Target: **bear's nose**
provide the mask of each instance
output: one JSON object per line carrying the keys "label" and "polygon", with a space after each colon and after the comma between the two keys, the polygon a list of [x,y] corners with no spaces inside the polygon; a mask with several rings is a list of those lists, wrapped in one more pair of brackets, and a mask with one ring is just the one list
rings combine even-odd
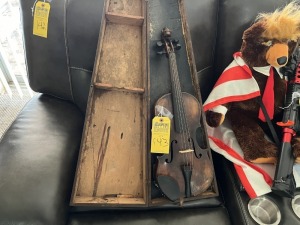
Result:
{"label": "bear's nose", "polygon": [[284,65],[287,61],[287,57],[284,56],[279,58],[278,57],[277,61],[279,65]]}

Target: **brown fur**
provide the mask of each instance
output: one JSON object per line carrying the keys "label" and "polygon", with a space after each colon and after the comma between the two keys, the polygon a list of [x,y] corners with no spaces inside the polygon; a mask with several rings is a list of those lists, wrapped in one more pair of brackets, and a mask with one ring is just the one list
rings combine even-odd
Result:
{"label": "brown fur", "polygon": [[[258,119],[258,114],[260,107],[257,99],[251,99],[246,101],[234,102],[230,104],[230,109],[227,114],[227,118],[231,121],[232,128],[241,147],[244,153],[245,160],[253,161],[258,158],[265,158],[272,157],[276,158],[278,149],[273,143],[266,140],[264,133],[268,133],[268,128],[266,124],[262,122]],[[285,82],[276,73],[274,83],[275,95],[274,123],[281,120],[282,116],[282,111],[279,107],[283,107],[285,92]],[[252,71],[253,75],[257,81],[260,87],[261,93],[263,93],[267,79],[266,75],[262,75],[255,71]]]}
{"label": "brown fur", "polygon": [[[250,68],[254,77],[258,84],[262,94],[266,86],[267,76],[261,74],[252,69],[254,67],[261,67],[270,65],[276,67],[284,66],[287,62],[288,58],[294,50],[297,41],[300,37],[300,6],[293,1],[284,8],[276,10],[274,13],[260,13],[255,23],[244,32],[243,37],[243,42],[240,50],[243,58],[246,63]],[[269,131],[267,125],[258,119],[259,105],[257,99],[251,99],[244,101],[229,103],[225,105],[228,109],[226,116],[231,122],[232,128],[241,147],[244,153],[244,158],[250,161],[257,162],[257,160],[264,162],[275,162],[278,152],[278,150],[274,143],[267,141],[264,134]],[[282,117],[282,111],[280,108],[284,103],[286,88],[285,81],[276,73],[274,77],[275,102],[274,117],[273,122],[281,121]],[[209,111],[206,116],[208,124],[214,127],[219,125],[223,114]],[[294,153],[296,157],[300,157],[300,137],[296,137],[293,141]]]}
{"label": "brown fur", "polygon": [[[267,54],[273,46],[267,46],[263,44],[269,40],[262,37],[262,35],[265,29],[265,22],[257,22],[245,31],[243,35],[243,42],[240,50],[242,53],[243,58],[249,67],[259,67],[266,66],[270,65],[278,67],[278,64],[270,64],[266,58]],[[282,52],[274,51],[279,56],[271,56],[269,57],[279,58],[283,56],[287,57],[291,54],[294,49],[296,45],[295,41],[286,42],[283,43],[278,40],[272,39],[273,45],[280,43],[288,47],[288,52]],[[300,10],[299,13],[300,15]]]}

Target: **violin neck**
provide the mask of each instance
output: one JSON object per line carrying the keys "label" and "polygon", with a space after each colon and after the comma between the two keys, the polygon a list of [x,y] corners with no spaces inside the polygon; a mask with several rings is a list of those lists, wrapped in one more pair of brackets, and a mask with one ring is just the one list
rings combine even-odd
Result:
{"label": "violin neck", "polygon": [[169,55],[169,62],[171,78],[172,94],[172,99],[173,111],[174,117],[175,129],[177,133],[183,133],[184,126],[186,123],[186,119],[184,110],[182,93],[181,88],[178,72],[176,59],[176,55],[174,52],[170,52]]}

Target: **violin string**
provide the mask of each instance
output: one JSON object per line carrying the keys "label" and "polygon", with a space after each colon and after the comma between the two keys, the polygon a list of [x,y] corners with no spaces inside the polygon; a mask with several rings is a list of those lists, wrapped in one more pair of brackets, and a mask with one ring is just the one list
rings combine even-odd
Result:
{"label": "violin string", "polygon": [[[176,96],[180,96],[178,95],[179,93],[178,80],[175,78],[179,77],[174,74],[178,71],[176,71],[176,66],[178,66],[174,63],[176,62],[175,53],[171,53],[169,54],[170,60],[170,66],[172,81],[174,88],[174,93]],[[178,126],[179,125],[178,129],[181,130],[182,130],[182,124],[183,124],[181,112],[179,110],[178,114],[180,115],[175,115],[175,119],[176,117],[177,116],[177,119],[179,122]],[[184,137],[182,141],[183,142],[182,145],[184,145],[179,147],[183,149],[181,150],[185,150],[187,146],[186,141],[186,137]],[[179,98],[175,97],[177,98],[173,98],[176,102],[172,103],[174,104],[178,106],[179,106],[180,102],[179,104]],[[186,163],[187,165],[189,161],[186,154],[183,154],[184,160]],[[179,108],[181,107],[177,107]],[[179,143],[181,143],[180,141]]]}
{"label": "violin string", "polygon": [[[172,80],[174,88],[174,94],[179,97],[180,92],[179,94],[180,89],[178,86],[178,80],[175,78],[178,78],[178,74],[174,74],[177,72],[176,63],[175,53],[172,53],[169,55],[170,59],[170,68],[172,76]],[[183,122],[182,120],[183,118],[181,114],[181,111],[178,111],[179,115],[174,115],[177,116],[177,119],[179,122],[178,126],[179,125],[178,129],[181,131]],[[182,141],[183,142],[182,145],[184,146],[179,146],[183,149],[181,150],[185,150],[187,148],[186,137],[184,137]],[[177,102],[172,103],[175,104],[178,106],[177,108],[180,109],[179,104],[179,98],[177,97],[176,98],[172,98]],[[185,161],[187,165],[189,161],[187,156],[184,152],[183,154],[184,160]]]}
{"label": "violin string", "polygon": [[[184,150],[189,150],[189,149],[193,150],[193,148],[190,137],[190,133],[187,121],[186,120],[186,115],[184,110],[184,106],[182,97],[180,98],[176,98],[178,102],[177,101],[178,106],[181,130],[183,131],[184,141]],[[173,74],[177,73],[173,80],[176,79],[174,83],[176,85],[174,85],[178,96],[182,95],[179,78],[178,73],[175,53],[173,53],[172,58],[172,63],[175,65],[172,65]],[[185,153],[184,153],[186,160],[187,163],[186,164],[192,168],[193,164],[193,156],[194,152],[187,152]]]}
{"label": "violin string", "polygon": [[[185,138],[186,142],[187,140],[186,150],[191,150],[194,148],[191,145],[190,138],[190,134],[187,121],[184,105],[182,97],[180,100],[181,100],[179,107],[179,112],[180,110],[181,117],[183,121],[182,124],[182,128]],[[193,163],[193,152],[188,151],[188,152],[185,153],[186,157],[188,158],[187,163],[188,161],[188,167],[189,165],[191,170],[192,169]],[[181,88],[179,90],[181,93]],[[179,81],[178,84],[180,85]]]}
{"label": "violin string", "polygon": [[[177,98],[178,100],[178,107],[180,119],[181,131],[183,132],[185,147],[184,145],[184,150],[188,150],[190,146],[189,145],[189,137],[187,136],[186,125],[186,119],[184,111],[182,97],[181,98]],[[176,71],[174,72],[177,73],[176,80],[175,85],[176,83],[176,89],[178,96],[182,96],[180,84],[178,73],[178,71],[176,67],[174,67],[172,68]],[[184,153],[187,159],[186,161],[188,166],[190,162],[188,159],[189,152],[185,152],[187,153]],[[177,59],[175,58],[174,62]],[[174,53],[174,58],[175,56],[176,57],[175,55]],[[176,63],[175,65],[177,66]]]}
{"label": "violin string", "polygon": [[[183,98],[181,97],[182,98],[178,98],[178,100],[181,100],[179,104],[180,118],[182,118],[181,120],[181,124],[183,132],[184,132],[185,140],[186,142],[187,140],[188,144],[185,144],[187,149],[195,150],[194,149],[194,147],[192,141],[191,143],[191,138],[189,126],[186,119],[186,114],[184,108]],[[175,82],[178,96],[182,95],[178,73],[175,52],[174,54],[174,58],[175,66],[173,67],[175,71],[177,73],[176,80],[177,78],[177,82]],[[190,160],[187,160],[188,164],[191,163],[190,165],[191,169],[193,165],[193,154],[195,154],[193,150],[192,152],[186,152],[185,154],[187,157],[187,159],[189,155]]]}

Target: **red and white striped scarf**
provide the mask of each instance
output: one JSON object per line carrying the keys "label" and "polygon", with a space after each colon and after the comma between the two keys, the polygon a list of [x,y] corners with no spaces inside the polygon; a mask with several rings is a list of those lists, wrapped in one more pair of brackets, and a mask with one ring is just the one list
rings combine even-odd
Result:
{"label": "red and white striped scarf", "polygon": [[[271,164],[254,164],[249,162],[244,159],[242,151],[235,137],[235,135],[231,128],[229,121],[225,120],[223,124],[215,128],[207,126],[208,135],[209,137],[210,147],[216,152],[222,155],[233,163],[239,177],[248,195],[252,198],[271,192],[271,187],[275,171],[275,166]],[[253,77],[250,68],[245,63],[241,56],[241,52],[238,52],[233,55],[235,60],[224,70],[207,99],[203,105],[205,111],[209,110],[213,110],[213,108],[226,103],[245,100],[260,96],[260,92],[259,87],[256,81]],[[298,187],[300,184],[299,179],[299,175],[294,173],[295,178]]]}
{"label": "red and white striped scarf", "polygon": [[250,69],[245,63],[241,56],[241,52],[238,52],[233,55],[234,59],[230,65],[225,69],[216,83],[212,91],[205,102],[204,107],[205,112],[206,111],[215,107],[219,105],[224,104],[230,102],[247,100],[255,97],[260,96],[260,92],[259,87],[256,81],[253,77]]}

